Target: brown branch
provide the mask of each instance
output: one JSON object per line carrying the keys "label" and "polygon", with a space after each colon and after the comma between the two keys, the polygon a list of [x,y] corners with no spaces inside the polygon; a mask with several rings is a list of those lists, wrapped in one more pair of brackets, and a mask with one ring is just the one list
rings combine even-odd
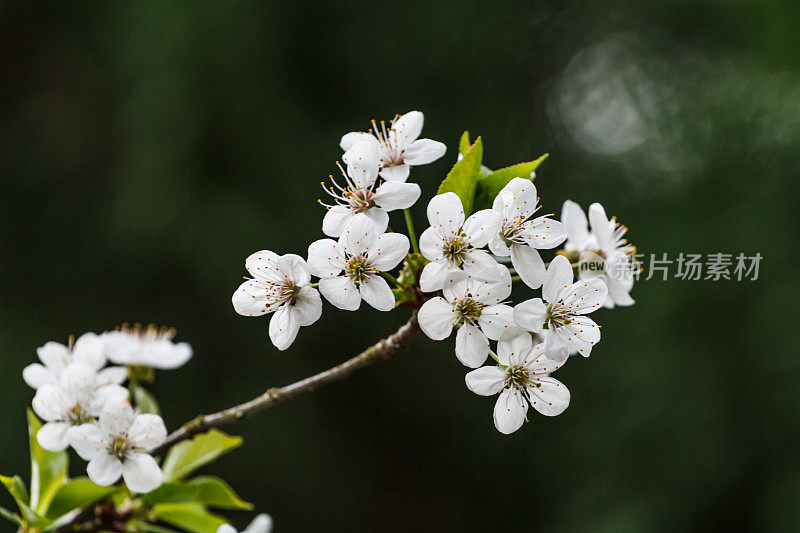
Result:
{"label": "brown branch", "polygon": [[230,424],[306,392],[312,391],[321,385],[344,379],[356,370],[386,359],[409,344],[418,334],[417,312],[415,310],[409,320],[394,333],[383,339],[354,357],[334,367],[284,387],[273,387],[254,399],[239,405],[208,415],[201,415],[186,423],[167,437],[165,441],[151,452],[154,455],[162,455],[174,444],[210,429]]}

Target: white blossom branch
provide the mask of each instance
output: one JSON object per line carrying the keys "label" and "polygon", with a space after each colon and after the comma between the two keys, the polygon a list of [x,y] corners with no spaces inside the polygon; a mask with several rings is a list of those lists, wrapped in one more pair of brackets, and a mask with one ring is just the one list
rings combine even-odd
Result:
{"label": "white blossom branch", "polygon": [[389,358],[398,351],[406,347],[419,333],[416,309],[409,320],[395,332],[373,345],[354,357],[336,366],[294,383],[281,387],[272,387],[257,397],[249,401],[212,414],[198,416],[185,424],[169,435],[161,445],[151,451],[152,455],[162,455],[174,444],[207,430],[231,424],[303,393],[312,391],[322,385],[344,379],[356,370]]}

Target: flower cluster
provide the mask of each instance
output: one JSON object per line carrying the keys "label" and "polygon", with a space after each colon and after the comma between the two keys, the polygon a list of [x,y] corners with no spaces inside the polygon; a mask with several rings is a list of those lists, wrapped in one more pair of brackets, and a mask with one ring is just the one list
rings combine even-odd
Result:
{"label": "flower cluster", "polygon": [[[293,253],[281,256],[266,250],[251,255],[244,264],[251,275],[232,296],[233,306],[241,315],[256,316],[273,313],[268,332],[275,347],[285,351],[295,339],[300,327],[314,323],[323,311],[320,295],[337,308],[352,311],[359,309],[362,300],[379,311],[389,311],[402,302],[418,310],[418,326],[432,340],[445,340],[456,328],[455,355],[462,364],[473,369],[466,377],[467,388],[481,395],[499,394],[494,413],[495,426],[505,434],[521,427],[529,406],[547,416],[559,415],[569,404],[569,390],[549,375],[575,353],[587,357],[600,338],[600,327],[588,315],[600,308],[631,305],[630,291],[634,280],[623,267],[633,260],[635,248],[622,239],[627,229],[607,217],[601,204],[591,204],[588,219],[577,203],[566,201],[559,221],[548,215],[537,215],[540,205],[531,169],[524,177],[489,174],[481,167],[480,174],[467,179],[491,178],[499,191],[481,208],[469,214],[474,199],[446,188],[430,200],[426,208],[429,225],[416,243],[409,208],[420,198],[420,186],[407,181],[414,166],[430,163],[443,156],[447,148],[436,140],[420,139],[424,115],[414,110],[379,126],[374,120],[370,131],[347,133],[341,140],[343,166],[336,162],[342,178],[322,187],[333,198],[322,221],[322,232],[329,237],[311,243],[305,260]],[[508,299],[516,280],[542,293],[513,307]],[[390,212],[405,209],[409,236],[389,230]],[[539,252],[564,244],[547,265]],[[461,149],[457,165],[466,165],[467,157]],[[491,355],[495,365],[482,367]],[[391,272],[400,266],[399,277]]]}
{"label": "flower cluster", "polygon": [[[42,449],[61,452],[70,446],[88,462],[87,473],[94,484],[110,486],[122,477],[130,490],[136,492],[149,492],[163,483],[160,467],[147,452],[162,442],[167,435],[161,416],[136,412],[130,404],[135,382],[144,370],[175,368],[186,363],[193,356],[189,344],[172,342],[175,330],[151,326],[143,327],[136,325],[100,334],[86,333],[65,345],[51,341],[36,350],[40,361],[27,366],[23,372],[24,381],[36,391],[32,403],[33,410],[45,422],[35,436]],[[127,380],[131,382],[130,388],[121,386]],[[105,366],[109,362],[122,366]]]}

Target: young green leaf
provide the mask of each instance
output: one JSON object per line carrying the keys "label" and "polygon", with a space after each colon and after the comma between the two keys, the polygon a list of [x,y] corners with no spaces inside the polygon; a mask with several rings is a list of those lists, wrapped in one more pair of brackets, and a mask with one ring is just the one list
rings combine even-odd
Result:
{"label": "young green leaf", "polygon": [[41,525],[45,520],[31,509],[29,496],[23,480],[20,476],[16,475],[12,477],[0,475],[0,481],[6,488],[16,502],[22,516],[23,521],[30,526],[34,526]]}
{"label": "young green leaf", "polygon": [[472,213],[472,207],[478,181],[481,177],[480,169],[483,151],[481,138],[478,137],[473,145],[467,150],[462,159],[455,164],[439,187],[437,194],[442,194],[446,192],[453,192],[458,195],[461,200],[465,215],[468,216]]}
{"label": "young green leaf", "polygon": [[46,515],[49,506],[56,492],[67,480],[68,464],[68,457],[66,451],[58,452],[52,452],[44,449],[39,445],[36,435],[42,426],[41,422],[32,411],[28,408],[27,413],[31,466],[31,484],[30,507],[41,515]]}
{"label": "young green leaf", "polygon": [[196,436],[191,440],[180,442],[172,447],[165,458],[162,469],[166,481],[173,481],[181,479],[198,468],[213,461],[222,455],[240,446],[243,438],[228,435],[216,429],[212,429],[208,432]]}
{"label": "young green leaf", "polygon": [[195,503],[176,503],[174,504],[159,504],[153,507],[153,513],[161,520],[180,529],[194,533],[216,533],[220,525],[228,523],[224,518],[210,513],[203,505]]}
{"label": "young green leaf", "polygon": [[187,481],[188,484],[198,489],[198,501],[210,507],[229,509],[248,510],[252,510],[254,505],[241,499],[227,483],[219,478],[211,476],[199,476]]}
{"label": "young green leaf", "polygon": [[97,485],[89,479],[85,477],[71,479],[66,483],[61,485],[55,493],[49,506],[46,517],[53,520],[73,511],[90,505],[107,496],[114,492],[115,487],[106,487]]}
{"label": "young green leaf", "polygon": [[493,202],[498,193],[515,177],[519,177],[527,179],[532,179],[530,176],[549,155],[545,154],[535,160],[521,163],[496,170],[482,177],[478,182],[475,197],[474,209],[477,210],[491,208]]}
{"label": "young green leaf", "polygon": [[22,525],[21,519],[16,515],[7,509],[0,506],[0,516],[13,523],[16,525]]}
{"label": "young green leaf", "polygon": [[160,415],[160,408],[158,403],[154,396],[146,389],[140,385],[136,385],[132,390],[134,402],[142,413],[155,414]]}
{"label": "young green leaf", "polygon": [[463,157],[468,150],[471,145],[469,138],[469,131],[464,131],[460,139],[459,144],[459,152]]}

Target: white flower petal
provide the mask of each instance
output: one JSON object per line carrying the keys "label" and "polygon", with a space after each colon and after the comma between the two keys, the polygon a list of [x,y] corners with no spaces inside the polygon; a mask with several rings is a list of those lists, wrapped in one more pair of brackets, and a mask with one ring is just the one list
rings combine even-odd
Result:
{"label": "white flower petal", "polygon": [[117,396],[113,396],[107,400],[100,413],[98,423],[99,430],[107,435],[120,435],[125,433],[129,428],[133,421],[134,417],[133,409],[127,399]]}
{"label": "white flower petal", "polygon": [[475,248],[483,248],[492,238],[498,234],[502,220],[501,215],[492,209],[484,209],[473,214],[464,222],[463,227],[468,243]]}
{"label": "white flower petal", "polygon": [[540,413],[546,416],[555,416],[560,414],[568,407],[570,399],[570,393],[566,386],[557,380],[548,376],[537,378],[534,384],[528,386],[527,389],[532,407]]}
{"label": "white flower petal", "polygon": [[[235,311],[239,314],[245,316],[261,316],[271,311],[270,307],[270,303],[267,298],[266,284],[262,281],[252,280],[247,280],[241,284],[232,296],[231,300]],[[116,362],[124,364],[126,361],[120,359],[120,352],[110,352],[109,356]]]}
{"label": "white flower petal", "polygon": [[512,244],[511,249],[511,256],[512,264],[520,277],[524,283],[533,289],[537,289],[542,286],[546,275],[546,269],[543,261],[537,250],[528,245]]}
{"label": "white flower petal", "polygon": [[300,326],[308,326],[314,323],[320,318],[322,311],[322,303],[320,295],[317,289],[306,286],[301,288],[295,299],[294,308],[295,306],[297,320]]}
{"label": "white flower petal", "polygon": [[36,349],[37,354],[41,362],[51,371],[58,375],[66,365],[70,358],[70,354],[68,348],[62,344],[51,341]]}
{"label": "white flower petal", "polygon": [[217,533],[238,533],[236,529],[232,526],[229,524],[224,524],[220,525],[216,532]]}
{"label": "white flower petal", "polygon": [[286,276],[288,281],[292,282],[298,286],[305,286],[310,280],[310,276],[308,271],[308,267],[305,260],[297,254],[285,254],[278,259],[278,267]]}
{"label": "white flower petal", "polygon": [[163,473],[154,459],[149,455],[144,453],[132,452],[125,458],[122,470],[122,475],[126,485],[132,491],[138,493],[147,493],[159,487],[163,482]]}
{"label": "white flower petal", "polygon": [[96,388],[96,374],[95,370],[84,363],[80,362],[73,362],[66,367],[59,377],[59,387],[64,392],[66,400],[70,403],[84,403],[89,401]]}
{"label": "white flower petal", "polygon": [[323,218],[322,229],[323,233],[331,237],[338,238],[343,232],[345,228],[355,214],[356,214],[349,206],[339,205],[335,205],[327,210]]}
{"label": "white flower petal", "polygon": [[360,293],[351,279],[345,276],[331,278],[324,278],[319,281],[319,289],[323,296],[333,305],[343,310],[354,311],[358,309],[360,305],[361,299]]}
{"label": "white flower petal", "polygon": [[527,220],[536,210],[538,203],[538,198],[536,188],[531,179],[525,179],[520,177],[516,177],[511,180],[498,194],[494,200],[492,208],[501,214],[505,220],[517,224]]}
{"label": "white flower petal", "polygon": [[58,385],[52,383],[44,385],[37,390],[32,402],[32,407],[35,413],[41,418],[46,421],[56,421],[61,419],[64,414],[71,406],[68,406],[63,392]]}
{"label": "white flower petal", "polygon": [[296,311],[293,306],[287,303],[281,306],[274,314],[270,320],[269,329],[269,337],[275,347],[282,351],[285,350],[292,344],[296,337],[300,327]]}
{"label": "white flower petal", "polygon": [[32,389],[37,389],[48,383],[57,383],[57,377],[44,366],[38,363],[33,363],[23,369],[23,379]]}
{"label": "white flower petal", "polygon": [[162,443],[168,434],[162,418],[154,414],[138,414],[134,419],[128,432],[129,439],[137,447],[146,450],[154,448]]}
{"label": "white flower petal", "polygon": [[381,169],[379,173],[382,178],[388,182],[404,183],[407,179],[410,173],[410,166],[405,163],[396,165],[386,166]]}
{"label": "white flower petal", "polygon": [[[467,252],[462,266],[463,270],[468,273],[470,277],[480,281],[496,283],[505,281],[509,270],[504,265],[500,265],[489,253],[484,250],[471,249]],[[507,278],[510,283],[510,273]]]}
{"label": "white flower petal", "polygon": [[509,247],[498,234],[493,237],[488,244],[490,252],[493,254],[500,257],[506,257],[510,255],[511,251]]}
{"label": "white flower petal", "polygon": [[566,200],[562,206],[561,221],[564,225],[568,238],[564,248],[568,251],[583,251],[586,243],[589,239],[588,222],[585,213],[578,204],[570,200]]}
{"label": "white flower petal", "polygon": [[562,338],[569,348],[569,353],[579,352],[583,357],[588,357],[594,344],[599,342],[601,335],[600,328],[594,321],[587,317],[583,316],[573,316],[569,325],[559,328],[560,338]]}
{"label": "white flower petal", "polygon": [[424,292],[431,293],[442,289],[448,274],[452,269],[448,265],[441,263],[431,262],[424,267],[420,277],[420,289]]}
{"label": "white flower petal", "polygon": [[280,258],[277,254],[269,250],[262,250],[249,255],[245,262],[245,266],[247,270],[255,279],[272,283],[280,283],[284,281],[284,276],[278,267],[278,262]]}
{"label": "white flower petal", "polygon": [[424,257],[430,261],[439,262],[444,262],[442,251],[443,242],[442,238],[436,229],[431,226],[423,231],[420,237],[419,242],[420,251]]}
{"label": "white flower petal", "polygon": [[539,333],[543,331],[543,326],[547,316],[547,307],[540,298],[534,298],[521,303],[515,306],[513,314],[515,323],[520,327],[528,331]]}
{"label": "white flower petal", "polygon": [[608,290],[603,279],[599,278],[580,280],[571,285],[568,291],[562,292],[560,296],[563,300],[563,305],[566,306],[570,314],[577,314],[581,315],[590,313],[600,308],[607,296]]}
{"label": "white flower petal", "polygon": [[364,301],[379,311],[389,311],[393,309],[395,304],[395,298],[393,293],[386,280],[378,275],[373,275],[359,285],[359,292]]}
{"label": "white flower petal", "polygon": [[342,137],[340,141],[340,146],[342,150],[346,152],[358,142],[372,142],[377,144],[377,139],[372,134],[364,132],[349,132]]}
{"label": "white flower petal", "polygon": [[[494,275],[488,274],[484,271],[483,276],[475,276],[468,268],[467,271],[475,280],[472,293],[477,301],[485,305],[495,305],[505,300],[511,295],[512,289],[512,281],[510,273],[506,266],[495,263],[491,267],[487,267],[490,273],[494,271]],[[479,281],[488,278],[492,281]]]}
{"label": "white flower petal", "polygon": [[111,366],[113,367],[108,367],[101,370],[96,374],[96,384],[99,388],[105,385],[121,385],[127,377],[127,369],[122,366]]}
{"label": "white flower petal", "polygon": [[550,374],[562,366],[567,360],[558,362],[549,358],[545,352],[543,342],[533,346],[524,357],[524,361],[520,360],[519,362],[525,365],[531,375],[540,376]]}
{"label": "white flower petal", "polygon": [[477,320],[481,328],[490,339],[497,340],[504,334],[511,332],[516,328],[513,316],[513,308],[508,305],[494,305],[485,307]]}
{"label": "white flower petal", "polygon": [[436,297],[425,302],[420,309],[418,315],[418,320],[420,328],[428,337],[434,340],[443,340],[449,336],[457,317],[453,308],[444,298]]}
{"label": "white flower petal", "polygon": [[70,425],[64,422],[47,422],[39,429],[36,435],[37,440],[41,447],[48,451],[57,452],[65,450],[69,444],[67,433]]}
{"label": "white flower petal", "polygon": [[446,151],[446,147],[443,143],[429,139],[419,139],[409,144],[404,150],[403,158],[406,163],[413,166],[428,164],[442,157]]}
{"label": "white flower petal", "polygon": [[461,200],[454,192],[447,192],[433,197],[429,203],[427,209],[427,215],[430,225],[435,228],[441,236],[455,235],[460,231],[461,227],[464,223],[465,217]]}
{"label": "white flower petal", "polygon": [[418,139],[424,124],[424,114],[418,111],[412,111],[403,115],[392,123],[390,134],[396,138],[398,146],[402,149],[417,139]]}
{"label": "white flower petal", "polygon": [[161,369],[174,369],[182,366],[191,359],[193,352],[191,346],[187,343],[183,342],[179,343],[173,343],[170,339],[165,338],[153,341],[147,346],[148,361],[148,366]]}
{"label": "white flower petal", "polygon": [[354,143],[352,147],[343,154],[342,159],[347,164],[347,172],[355,185],[359,188],[370,188],[373,184],[378,175],[379,167],[379,153],[378,144],[365,140]]}
{"label": "white flower petal", "polygon": [[569,356],[572,350],[572,346],[566,342],[565,338],[559,333],[553,330],[546,330],[542,333],[543,337],[542,349],[548,358],[558,363],[564,363]]}
{"label": "white flower petal", "polygon": [[520,393],[514,388],[508,388],[501,392],[496,402],[493,415],[496,428],[503,434],[509,434],[519,429],[525,421],[528,405]]}
{"label": "white flower petal", "polygon": [[104,353],[104,344],[100,336],[94,333],[89,332],[82,335],[77,339],[73,347],[72,354],[72,361],[81,362],[87,365],[94,370],[98,370],[104,366],[106,362],[106,357]]}
{"label": "white flower petal", "polygon": [[259,514],[248,526],[242,533],[271,533],[273,525],[273,521],[270,515],[266,514]]}
{"label": "white flower petal", "polygon": [[362,213],[371,220],[374,226],[376,234],[384,233],[387,230],[389,221],[389,215],[387,211],[381,207],[375,206]]}
{"label": "white flower petal", "polygon": [[377,188],[373,199],[375,203],[386,211],[390,211],[409,208],[417,201],[421,193],[420,187],[414,183],[403,183],[390,181],[386,181]]}
{"label": "white flower petal", "polygon": [[408,237],[400,233],[385,233],[378,236],[369,253],[369,263],[374,267],[380,271],[389,271],[398,265],[408,254],[410,245]]}
{"label": "white flower petal", "polygon": [[499,393],[503,388],[505,380],[507,376],[506,372],[495,366],[484,366],[466,374],[465,378],[466,386],[473,392],[479,395],[486,396],[490,396]]}
{"label": "white flower petal", "polygon": [[529,246],[539,249],[546,249],[553,248],[562,243],[566,239],[567,235],[565,227],[561,222],[545,217],[539,217],[535,219],[522,224],[520,235]]}
{"label": "white flower petal", "polygon": [[507,366],[521,364],[526,358],[532,349],[533,345],[532,336],[528,332],[516,329],[508,332],[501,336],[497,345],[497,354],[500,363]]}
{"label": "white flower petal", "polygon": [[88,476],[95,484],[103,486],[108,486],[112,485],[120,478],[123,468],[121,461],[117,457],[104,453],[91,459],[88,464],[87,469]]}
{"label": "white flower petal", "polygon": [[339,239],[339,245],[345,252],[351,256],[365,255],[375,243],[379,233],[376,228],[374,223],[365,213],[359,213],[352,219]]}
{"label": "white flower petal", "polygon": [[105,404],[110,398],[116,396],[126,400],[129,396],[129,391],[124,387],[114,384],[102,386],[96,389],[89,402],[88,409],[88,413],[93,416],[98,416],[100,415]]}
{"label": "white flower petal", "polygon": [[109,444],[96,424],[92,423],[89,423],[78,426],[69,427],[68,436],[69,444],[75,449],[79,456],[85,460],[89,461],[101,455],[105,455]]}
{"label": "white flower petal", "polygon": [[489,346],[489,342],[485,334],[476,326],[465,322],[458,331],[456,337],[455,353],[461,363],[471,368],[477,368],[483,364],[488,356]]}
{"label": "white flower petal", "polygon": [[602,205],[598,203],[592,203],[589,208],[588,215],[591,226],[591,232],[597,240],[599,247],[604,250],[608,249],[611,243],[613,231],[615,227],[615,222],[608,219]]}
{"label": "white flower petal", "polygon": [[337,276],[345,266],[344,253],[341,246],[335,241],[331,239],[321,239],[311,243],[308,249],[308,261],[307,263],[310,273],[320,278],[332,277]]}
{"label": "white flower petal", "polygon": [[465,272],[458,270],[452,270],[447,275],[444,282],[442,290],[443,295],[448,302],[455,302],[455,301],[466,297],[467,292],[471,290],[476,284]]}
{"label": "white flower petal", "polygon": [[573,284],[573,275],[572,268],[568,259],[561,255],[557,255],[551,262],[547,269],[545,279],[542,288],[543,297],[545,301],[552,303],[556,302],[562,292]]}

